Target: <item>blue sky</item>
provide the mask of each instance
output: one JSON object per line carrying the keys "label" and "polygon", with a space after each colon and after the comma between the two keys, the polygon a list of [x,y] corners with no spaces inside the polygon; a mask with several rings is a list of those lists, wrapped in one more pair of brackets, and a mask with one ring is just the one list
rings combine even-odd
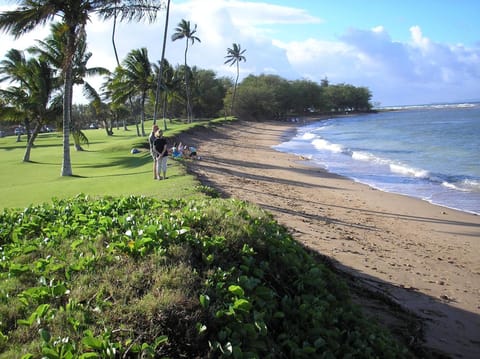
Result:
{"label": "blue sky", "polygon": [[[197,34],[201,41],[189,48],[188,64],[215,71],[220,76],[235,76],[234,68],[224,65],[225,49],[238,42],[245,51],[247,62],[241,64],[241,77],[266,73],[279,75],[287,79],[308,79],[319,82],[326,77],[332,84],[343,83],[369,87],[373,95],[373,102],[382,106],[387,106],[480,100],[480,0],[401,0],[289,0],[249,0],[172,0],[169,38],[177,23],[183,18],[198,26]],[[117,34],[117,45],[121,60],[132,49],[147,47],[151,61],[156,62],[160,59],[164,14],[160,14],[156,24],[121,24]],[[115,66],[114,56],[110,40],[112,23],[92,20],[87,26],[89,49],[94,54],[89,64],[93,66],[102,65],[112,70]],[[48,27],[15,41],[4,33],[0,34],[0,58],[11,48],[24,49],[36,38],[43,39],[48,33]],[[168,41],[166,56],[172,64],[183,63],[184,42]],[[11,7],[14,2],[0,0],[0,11],[5,10],[8,3]],[[78,91],[75,98],[82,102]]]}

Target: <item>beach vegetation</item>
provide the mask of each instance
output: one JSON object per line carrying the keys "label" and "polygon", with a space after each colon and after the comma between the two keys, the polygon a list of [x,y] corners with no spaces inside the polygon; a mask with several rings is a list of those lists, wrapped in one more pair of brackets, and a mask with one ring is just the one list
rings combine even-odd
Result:
{"label": "beach vegetation", "polygon": [[[157,87],[160,80],[161,85],[160,90],[155,92],[155,97],[161,97],[163,124],[163,128],[166,132],[168,128],[167,123],[167,117],[172,118],[173,114],[179,114],[182,112],[175,110],[175,103],[178,103],[179,94],[184,93],[182,90],[182,79],[178,71],[171,65],[167,59],[164,59],[161,63],[153,64],[155,74],[157,74]],[[160,99],[155,99],[153,112],[154,112],[153,121],[155,124],[158,116],[156,113],[158,110]]]}
{"label": "beach vegetation", "polygon": [[22,209],[6,209],[0,213],[0,280],[0,357],[101,358],[128,357],[309,358],[314,357],[403,358],[411,355],[386,332],[364,317],[358,307],[352,304],[347,287],[341,279],[313,257],[264,211],[253,205],[233,199],[205,199],[188,200],[175,198],[159,200],[143,196],[97,197],[79,194],[71,198],[59,199]]}
{"label": "beach vegetation", "polygon": [[[170,11],[170,0],[166,0],[166,10],[164,27],[163,36],[163,41],[162,46],[161,57],[159,61],[159,65],[155,72],[157,77],[156,80],[156,85],[154,94],[153,117],[153,123],[157,125],[158,114],[159,108],[159,104],[161,100],[161,90],[163,85],[164,87],[163,78],[164,71],[163,68],[164,64],[168,63],[165,56],[166,52],[167,36],[169,23]],[[164,105],[163,107],[164,129],[167,130],[165,117],[166,109],[166,105],[167,93],[168,92],[164,91],[163,100]],[[117,57],[117,64],[118,62],[118,55]]]}

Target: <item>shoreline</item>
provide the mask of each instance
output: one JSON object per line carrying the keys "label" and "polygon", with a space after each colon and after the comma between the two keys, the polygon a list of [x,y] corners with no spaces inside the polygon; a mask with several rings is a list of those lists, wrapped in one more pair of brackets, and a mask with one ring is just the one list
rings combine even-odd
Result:
{"label": "shoreline", "polygon": [[[404,190],[396,188],[389,188],[389,181],[386,185],[378,182],[361,179],[362,175],[356,178],[347,174],[337,173],[319,164],[315,163],[315,160],[309,157],[311,153],[305,156],[300,156],[301,159],[305,161],[305,164],[320,168],[330,173],[345,177],[350,180],[370,187],[376,190],[399,195],[407,196],[412,198],[419,199],[436,206],[480,216],[480,209],[467,206],[461,207],[462,202],[462,198],[457,196],[461,196],[466,192],[460,191],[452,191],[457,193],[453,195],[454,202],[447,203],[446,201],[430,199],[429,197],[435,197],[439,190],[442,195],[446,191],[451,191],[449,188],[446,189],[442,186],[449,187],[443,184],[437,189],[431,192],[426,192],[417,188],[423,186],[418,183],[408,187]],[[295,137],[294,130],[317,122],[320,123],[325,120],[327,120],[344,117],[356,117],[369,115],[369,113],[360,113],[360,114],[313,117],[308,118],[301,123],[295,124],[292,130],[288,130],[286,135],[282,137],[282,141],[278,144],[282,144],[288,142]],[[287,145],[283,150],[274,149],[280,152],[289,153],[295,155],[291,147]],[[472,204],[477,203],[477,194],[472,191],[470,200]],[[455,206],[457,203],[458,207]]]}
{"label": "shoreline", "polygon": [[188,163],[188,167],[202,183],[216,188],[222,195],[252,202],[272,213],[277,221],[289,228],[294,238],[311,250],[331,260],[335,268],[349,275],[360,285],[385,296],[398,305],[419,317],[423,323],[425,346],[454,358],[474,358],[480,351],[480,262],[478,258],[480,251],[480,216],[435,205],[420,199],[384,192],[316,167],[303,163],[297,156],[277,151],[270,147],[281,142],[285,135],[304,123],[276,122],[254,122],[238,121],[217,127],[200,129],[181,135],[179,140],[196,146],[202,159]]}

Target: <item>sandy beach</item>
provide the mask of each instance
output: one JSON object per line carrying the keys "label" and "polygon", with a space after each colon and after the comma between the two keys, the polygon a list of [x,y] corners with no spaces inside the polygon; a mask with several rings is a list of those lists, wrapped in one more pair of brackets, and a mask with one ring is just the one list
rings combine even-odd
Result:
{"label": "sandy beach", "polygon": [[[311,166],[308,162],[296,156],[276,151],[270,147],[294,134],[296,124],[287,122],[238,122],[213,128],[196,130],[175,139],[197,147],[201,159],[189,162],[189,170],[197,175],[202,182],[215,188],[224,195],[255,203],[272,213],[279,222],[289,228],[294,237],[305,246],[329,258],[335,267],[348,275],[359,285],[386,295],[393,302],[421,318],[424,346],[453,358],[480,358],[480,216],[452,210],[412,198],[383,192],[330,173],[321,168]],[[412,331],[412,341],[419,334]]]}

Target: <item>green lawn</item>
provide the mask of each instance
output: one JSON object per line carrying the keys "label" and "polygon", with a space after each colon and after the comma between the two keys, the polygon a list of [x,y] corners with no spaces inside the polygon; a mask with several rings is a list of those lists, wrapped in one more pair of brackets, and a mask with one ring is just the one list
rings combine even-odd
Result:
{"label": "green lawn", "polygon": [[[129,131],[115,130],[114,135],[109,137],[102,129],[85,131],[90,143],[84,146],[85,151],[75,151],[72,146],[71,151],[73,177],[60,177],[62,158],[62,140],[61,133],[50,133],[40,134],[31,153],[31,162],[27,163],[22,162],[26,144],[26,137],[22,135],[22,142],[16,142],[16,136],[0,137],[0,208],[21,208],[50,201],[51,198],[68,198],[81,193],[93,196],[106,195],[144,195],[160,199],[169,198],[188,198],[201,196],[196,187],[198,183],[195,178],[187,174],[181,162],[169,159],[168,181],[153,181],[152,162],[148,149],[143,148],[139,154],[131,154],[130,150],[134,147],[139,148],[147,143],[147,137],[138,137],[134,126],[130,126]],[[215,120],[208,122],[204,121],[187,124],[176,122],[168,125],[165,136],[171,137],[193,126],[207,126],[222,120]],[[147,132],[151,127],[151,121],[145,124]]]}

